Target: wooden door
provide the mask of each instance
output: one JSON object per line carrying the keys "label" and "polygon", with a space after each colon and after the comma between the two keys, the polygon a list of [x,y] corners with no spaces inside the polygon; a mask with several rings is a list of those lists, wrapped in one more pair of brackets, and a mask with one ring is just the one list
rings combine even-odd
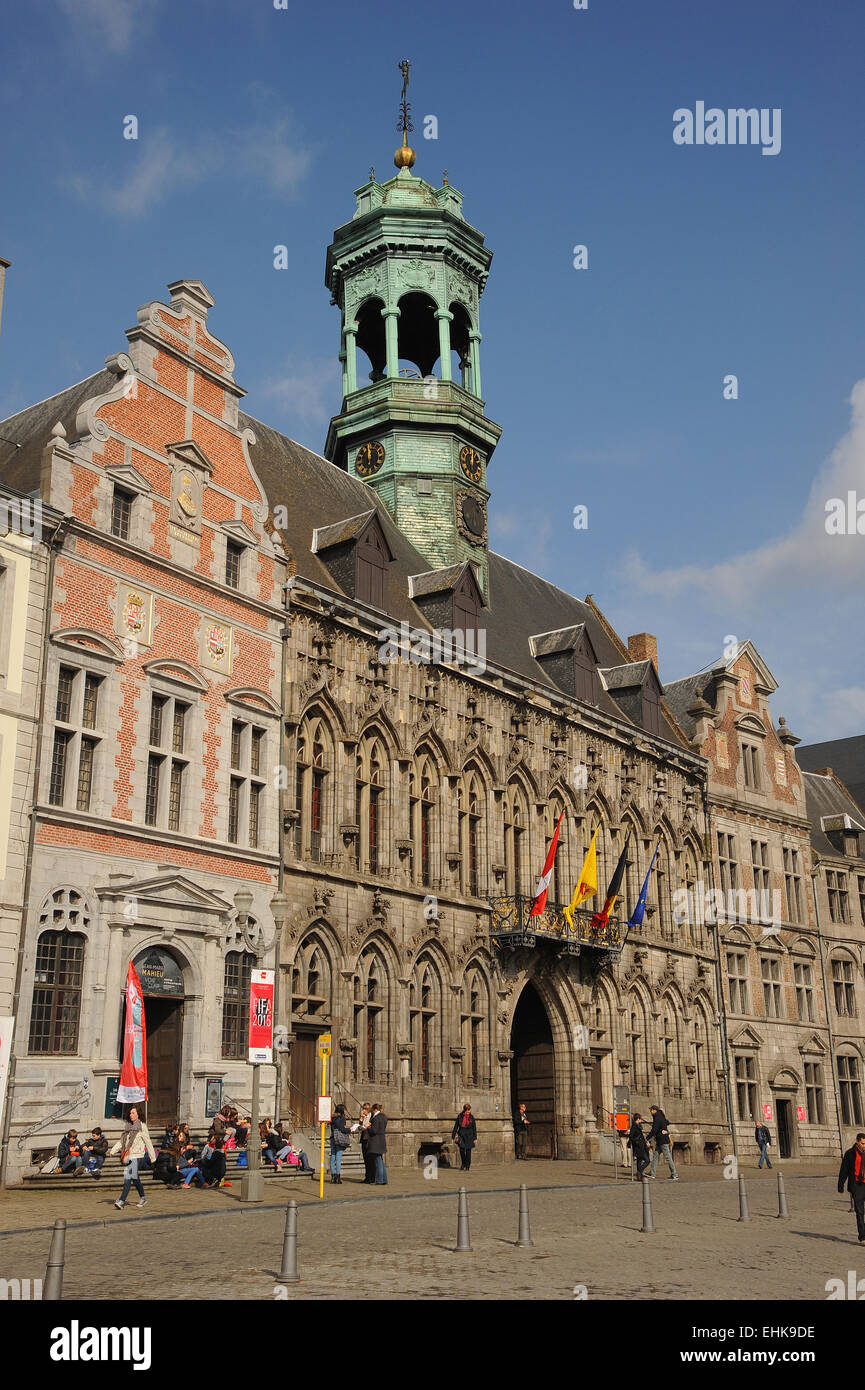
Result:
{"label": "wooden door", "polygon": [[315,1099],[318,1091],[320,1063],[317,1054],[317,1034],[307,1033],[298,1033],[292,1046],[289,1094],[289,1106],[304,1124],[315,1124]]}
{"label": "wooden door", "polygon": [[148,1084],[147,1123],[167,1124],[186,1118],[178,1114],[183,1000],[144,996],[146,1035]]}
{"label": "wooden door", "polygon": [[553,1052],[552,1043],[538,1042],[531,1045],[516,1058],[516,1092],[520,1102],[526,1103],[526,1113],[530,1122],[527,1137],[527,1153],[528,1157],[551,1158],[555,1157],[555,1114]]}
{"label": "wooden door", "polygon": [[791,1101],[787,1099],[778,1099],[777,1104],[778,1136],[778,1154],[780,1158],[790,1158],[792,1154],[792,1142]]}

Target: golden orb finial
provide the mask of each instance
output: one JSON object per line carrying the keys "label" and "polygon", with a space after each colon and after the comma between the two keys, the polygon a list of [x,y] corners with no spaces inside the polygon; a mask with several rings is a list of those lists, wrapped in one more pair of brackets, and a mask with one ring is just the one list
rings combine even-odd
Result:
{"label": "golden orb finial", "polygon": [[411,109],[406,96],[409,80],[410,60],[402,60],[398,65],[402,74],[403,80],[400,107],[400,118],[396,128],[402,130],[402,145],[394,154],[394,163],[398,170],[409,169],[416,163],[416,153],[407,143],[407,133],[413,129],[411,118]]}

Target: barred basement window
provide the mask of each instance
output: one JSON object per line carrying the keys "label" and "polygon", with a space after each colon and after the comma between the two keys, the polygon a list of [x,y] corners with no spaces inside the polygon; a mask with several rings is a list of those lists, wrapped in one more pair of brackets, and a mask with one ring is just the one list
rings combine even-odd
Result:
{"label": "barred basement window", "polygon": [[111,530],[112,535],[125,540],[129,538],[132,510],[132,506],[135,499],[133,494],[115,485],[112,499]]}
{"label": "barred basement window", "polygon": [[840,1054],[837,1058],[837,1063],[842,1119],[843,1125],[860,1125],[863,1121],[861,1098],[861,1087],[858,1057]]}
{"label": "barred basement window", "polygon": [[224,972],[222,1030],[222,1057],[246,1060],[248,1047],[249,1004],[251,973],[256,963],[256,957],[250,953],[231,951],[226,954]]}

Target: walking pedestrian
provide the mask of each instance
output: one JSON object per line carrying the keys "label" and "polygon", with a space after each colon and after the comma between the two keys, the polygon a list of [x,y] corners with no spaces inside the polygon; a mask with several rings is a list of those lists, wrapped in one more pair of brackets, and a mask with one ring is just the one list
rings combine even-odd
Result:
{"label": "walking pedestrian", "polygon": [[452,1133],[452,1139],[456,1140],[460,1152],[461,1164],[461,1171],[470,1171],[472,1150],[477,1144],[477,1125],[471,1110],[470,1102],[465,1102],[462,1111],[456,1118]]}
{"label": "walking pedestrian", "polygon": [[755,1140],[760,1151],[760,1158],[758,1164],[758,1168],[762,1168],[765,1162],[766,1166],[771,1169],[772,1165],[768,1155],[768,1148],[771,1143],[771,1136],[768,1127],[764,1124],[758,1123],[755,1119]]}
{"label": "walking pedestrian", "polygon": [[853,1146],[844,1153],[838,1177],[838,1192],[843,1193],[845,1183],[850,1194],[856,1214],[858,1238],[860,1245],[865,1244],[865,1132],[858,1132]]}
{"label": "walking pedestrian", "polygon": [[530,1123],[527,1114],[525,1103],[519,1103],[513,1114],[513,1118],[515,1138],[516,1160],[523,1160],[527,1159],[527,1134]]}
{"label": "walking pedestrian", "polygon": [[340,1104],[335,1107],[334,1115],[331,1121],[330,1148],[330,1165],[331,1183],[336,1184],[341,1184],[341,1164],[343,1151],[350,1146],[350,1130],[345,1104]]}
{"label": "walking pedestrian", "polygon": [[642,1126],[642,1117],[638,1112],[633,1115],[628,1137],[627,1144],[632,1153],[637,1171],[638,1176],[641,1177],[646,1168],[650,1165],[650,1156],[646,1139]]}
{"label": "walking pedestrian", "polygon": [[364,1103],[361,1109],[360,1122],[360,1140],[365,1172],[364,1184],[371,1185],[375,1183],[376,1169],[376,1155],[369,1152],[370,1127],[372,1116],[372,1106],[368,1103]]}
{"label": "walking pedestrian", "polygon": [[387,1185],[388,1181],[385,1160],[384,1156],[387,1148],[385,1135],[387,1123],[387,1118],[380,1104],[374,1103],[372,1107],[372,1116],[369,1128],[370,1137],[368,1146],[370,1154],[375,1157],[375,1185]]}
{"label": "walking pedestrian", "polygon": [[118,1209],[123,1209],[129,1194],[130,1188],[134,1184],[139,1195],[138,1207],[146,1206],[146,1199],[139,1175],[139,1162],[147,1157],[151,1164],[155,1161],[156,1153],[146,1126],[139,1118],[137,1108],[132,1107],[120,1138],[111,1149],[112,1154],[119,1152],[124,1166],[124,1182],[120,1197],[114,1204]]}
{"label": "walking pedestrian", "polygon": [[656,1176],[658,1160],[662,1155],[669,1167],[671,1180],[679,1181],[673,1160],[671,1142],[669,1133],[668,1122],[664,1113],[659,1107],[652,1105],[649,1110],[652,1116],[652,1126],[647,1137],[649,1141],[653,1141],[655,1145],[648,1174],[653,1180]]}

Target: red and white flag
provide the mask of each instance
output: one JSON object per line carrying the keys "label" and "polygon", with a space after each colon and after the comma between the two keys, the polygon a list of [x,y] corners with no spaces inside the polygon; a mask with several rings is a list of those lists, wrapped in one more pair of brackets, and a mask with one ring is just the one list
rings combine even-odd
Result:
{"label": "red and white flag", "polygon": [[542,874],[539,880],[534,903],[528,918],[541,914],[544,910],[553,870],[553,865],[558,841],[560,826],[564,811],[563,809],[558,819],[548,853],[545,862]]}
{"label": "red and white flag", "polygon": [[143,998],[139,978],[131,960],[128,966],[126,989],[126,1005],[123,1054],[117,1100],[121,1104],[133,1104],[147,1100],[146,1036]]}

